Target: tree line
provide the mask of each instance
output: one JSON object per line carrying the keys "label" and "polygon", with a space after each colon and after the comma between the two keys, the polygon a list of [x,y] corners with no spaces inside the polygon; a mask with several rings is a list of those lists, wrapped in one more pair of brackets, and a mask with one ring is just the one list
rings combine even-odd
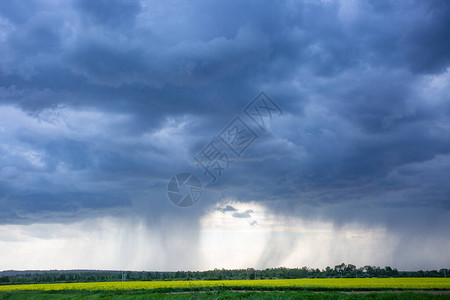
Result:
{"label": "tree line", "polygon": [[83,270],[61,271],[9,272],[14,274],[4,275],[0,276],[0,284],[50,283],[89,282],[122,281],[120,280],[135,281],[166,280],[230,280],[247,279],[251,280],[266,279],[284,279],[307,278],[353,278],[376,277],[380,278],[391,277],[446,277],[449,273],[449,269],[445,269],[426,271],[421,270],[417,271],[399,271],[395,268],[387,266],[383,268],[375,266],[366,266],[357,268],[355,265],[342,263],[333,267],[327,267],[321,270],[307,267],[297,268],[269,268],[262,270],[257,270],[252,268],[244,269],[217,269],[205,271],[150,272],[123,271],[89,271]]}

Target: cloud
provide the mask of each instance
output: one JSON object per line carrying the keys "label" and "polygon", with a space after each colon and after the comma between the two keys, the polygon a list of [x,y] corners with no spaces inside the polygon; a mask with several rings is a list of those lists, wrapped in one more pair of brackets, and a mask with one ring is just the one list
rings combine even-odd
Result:
{"label": "cloud", "polygon": [[[446,234],[449,190],[445,181],[450,158],[450,107],[448,99],[450,84],[449,4],[443,1],[420,2],[416,1],[337,1],[268,3],[232,1],[224,4],[201,1],[73,1],[69,4],[32,0],[21,3],[3,0],[0,4],[0,190],[0,224],[70,223],[101,216],[144,216],[148,226],[162,228],[162,223],[184,224],[182,230],[190,231],[195,244],[198,219],[223,199],[231,197],[245,203],[258,202],[282,219],[293,217],[330,220],[338,228],[352,222],[367,226],[383,226],[405,239],[413,230],[419,236],[432,231],[437,237]],[[183,172],[195,173],[203,182],[207,179],[192,158],[237,115],[258,133],[255,143],[233,162],[216,183],[205,188],[200,202],[190,210],[178,210],[168,202],[166,192],[167,182],[173,175]],[[263,89],[285,112],[271,121],[266,132],[260,131],[241,111]],[[251,218],[251,212],[221,205],[218,212],[239,218]],[[161,238],[169,249],[174,240]]]}
{"label": "cloud", "polygon": [[250,213],[254,213],[253,212],[252,210],[247,210],[243,212],[237,212],[233,213],[232,217],[233,216],[235,218],[251,218],[251,217]]}
{"label": "cloud", "polygon": [[133,25],[135,19],[141,9],[140,1],[104,1],[92,2],[84,0],[76,1],[74,5],[80,11],[79,15],[90,25],[96,26],[95,25],[112,27],[114,28],[118,26],[128,26]]}
{"label": "cloud", "polygon": [[[250,212],[251,213],[255,212],[254,211],[250,209],[240,212],[238,209],[230,205],[227,205],[223,208],[216,208],[216,210],[221,212],[222,213],[234,212],[232,214],[233,219],[234,218],[251,218]],[[251,225],[255,225],[253,223],[253,221]],[[255,220],[254,222],[256,222]]]}
{"label": "cloud", "polygon": [[223,208],[217,208],[217,210],[223,213],[229,212],[233,212],[237,211],[237,209],[230,205],[227,205]]}

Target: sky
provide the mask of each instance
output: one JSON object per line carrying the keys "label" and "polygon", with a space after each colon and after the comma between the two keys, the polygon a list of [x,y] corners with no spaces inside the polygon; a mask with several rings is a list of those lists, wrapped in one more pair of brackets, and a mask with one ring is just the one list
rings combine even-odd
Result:
{"label": "sky", "polygon": [[[450,1],[275,1],[44,0],[0,1],[0,270],[57,269],[202,270],[217,268],[323,267],[341,264],[390,266],[405,270],[450,268]],[[186,196],[190,203],[172,203],[174,195]]]}

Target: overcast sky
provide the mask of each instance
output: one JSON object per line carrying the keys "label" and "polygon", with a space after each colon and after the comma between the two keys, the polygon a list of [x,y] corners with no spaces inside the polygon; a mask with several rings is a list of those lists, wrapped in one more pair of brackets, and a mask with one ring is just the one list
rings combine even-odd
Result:
{"label": "overcast sky", "polygon": [[[122,1],[118,0],[30,1],[4,0],[0,2],[0,269],[58,269],[81,268],[152,270],[199,270],[215,268],[333,266],[343,262],[364,265],[389,265],[404,270],[450,267],[450,1]],[[192,172],[204,185],[200,199],[192,207],[180,208],[170,202],[166,191],[173,175]],[[231,160],[213,182],[195,160],[211,141]],[[243,111],[261,91],[271,99],[271,118],[266,112],[263,129]],[[241,139],[243,147],[237,156],[218,136],[232,132],[236,116],[253,139]]]}

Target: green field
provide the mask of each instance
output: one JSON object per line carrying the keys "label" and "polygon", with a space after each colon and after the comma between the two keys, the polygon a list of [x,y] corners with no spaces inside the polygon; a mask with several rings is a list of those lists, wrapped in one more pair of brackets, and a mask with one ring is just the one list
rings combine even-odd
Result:
{"label": "green field", "polygon": [[357,299],[378,299],[382,300],[393,299],[450,299],[450,294],[434,294],[406,292],[398,293],[379,293],[357,294],[345,294],[337,291],[331,292],[292,291],[274,292],[276,291],[262,292],[223,291],[213,292],[197,292],[176,294],[158,293],[152,293],[148,291],[60,291],[56,292],[34,291],[24,291],[0,292],[0,299],[18,300],[25,299],[33,299],[37,300],[50,299],[151,299],[231,299],[320,299],[333,300],[340,299],[344,300]]}
{"label": "green field", "polygon": [[450,278],[348,278],[338,279],[334,278],[332,279],[281,279],[269,280],[232,280],[210,281],[139,281],[117,282],[64,283],[44,284],[6,285],[0,286],[0,291],[27,290],[49,291],[68,290],[144,290],[166,291],[215,290],[219,289],[232,290],[236,289],[255,290],[319,290],[450,290]]}
{"label": "green field", "polygon": [[[221,299],[325,299],[450,299],[450,278],[345,278],[343,279],[291,279],[269,280],[233,280],[211,281],[144,281],[110,282],[70,283],[11,285],[0,286],[0,299],[150,299],[166,298],[179,299],[206,299],[210,298]],[[366,290],[370,293],[360,293]]]}

